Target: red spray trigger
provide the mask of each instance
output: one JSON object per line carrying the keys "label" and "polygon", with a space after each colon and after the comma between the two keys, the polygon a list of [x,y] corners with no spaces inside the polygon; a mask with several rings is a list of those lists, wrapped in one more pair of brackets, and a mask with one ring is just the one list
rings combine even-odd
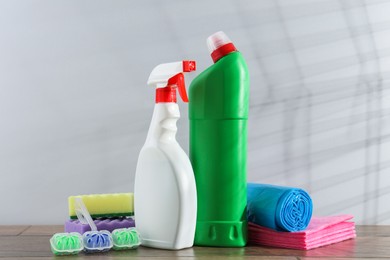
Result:
{"label": "red spray trigger", "polygon": [[[161,64],[154,68],[148,80],[148,84],[156,85],[156,103],[163,103],[176,102],[176,88],[177,88],[181,97],[184,102],[189,102],[185,87],[184,72],[190,72],[196,70],[196,61],[180,61],[177,62]],[[160,86],[166,82],[166,87],[160,87]],[[161,84],[158,88],[156,84]]]}
{"label": "red spray trigger", "polygon": [[[169,79],[167,85],[168,87],[173,85],[177,86],[179,93],[184,103],[185,102],[189,102],[188,97],[186,92],[184,76],[183,73],[179,73]],[[183,71],[184,69],[184,60],[183,62]],[[190,71],[194,70],[194,67],[192,70],[188,70]]]}

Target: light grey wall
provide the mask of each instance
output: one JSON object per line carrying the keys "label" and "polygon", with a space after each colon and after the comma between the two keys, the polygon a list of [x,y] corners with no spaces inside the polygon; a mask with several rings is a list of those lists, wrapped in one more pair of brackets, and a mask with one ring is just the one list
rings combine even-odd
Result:
{"label": "light grey wall", "polygon": [[[0,1],[0,224],[62,224],[67,216],[67,195],[124,192],[132,191],[137,155],[145,139],[153,108],[154,90],[147,87],[145,82],[152,68],[157,64],[185,59],[197,59],[198,73],[211,64],[205,42],[206,37],[219,30],[225,31],[247,59],[251,75],[251,87],[248,158],[248,181],[303,187],[309,191],[314,201],[316,215],[352,213],[359,224],[390,224],[390,146],[389,103],[390,33],[390,2],[382,0],[352,0],[176,1],[47,1]],[[178,123],[178,141],[188,150],[187,106],[180,102],[182,117]],[[188,82],[195,76],[188,76]]]}

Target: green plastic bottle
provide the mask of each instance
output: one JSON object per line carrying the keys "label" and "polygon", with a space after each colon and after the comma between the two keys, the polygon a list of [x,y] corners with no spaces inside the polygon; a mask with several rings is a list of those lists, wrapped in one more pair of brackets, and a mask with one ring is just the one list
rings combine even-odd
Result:
{"label": "green plastic bottle", "polygon": [[198,202],[197,219],[194,244],[200,246],[241,247],[246,245],[247,233],[246,205],[247,201],[246,179],[247,171],[247,124],[249,105],[249,76],[246,63],[240,52],[238,52],[233,44],[223,32],[217,32],[207,39],[209,50],[214,63],[193,80],[189,89],[190,148],[190,158],[195,176]]}

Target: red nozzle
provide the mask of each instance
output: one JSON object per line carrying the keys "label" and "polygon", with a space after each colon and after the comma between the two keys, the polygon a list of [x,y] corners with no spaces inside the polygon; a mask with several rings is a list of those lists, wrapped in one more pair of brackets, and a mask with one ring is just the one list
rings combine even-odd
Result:
{"label": "red nozzle", "polygon": [[168,79],[167,86],[166,86],[162,88],[157,88],[156,91],[156,103],[158,103],[177,102],[176,93],[176,88],[177,88],[181,97],[184,103],[185,102],[189,102],[188,97],[186,92],[184,75],[183,72],[189,72],[197,70],[196,69],[196,62],[194,61],[183,61],[182,63],[183,67],[182,68],[182,72],[175,75]]}
{"label": "red nozzle", "polygon": [[183,72],[188,72],[195,71],[196,69],[196,62],[194,61],[183,61]]}

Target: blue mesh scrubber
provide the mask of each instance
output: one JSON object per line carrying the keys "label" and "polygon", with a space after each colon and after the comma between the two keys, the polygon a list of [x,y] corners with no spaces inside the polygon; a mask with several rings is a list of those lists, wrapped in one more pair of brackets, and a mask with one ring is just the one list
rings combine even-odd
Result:
{"label": "blue mesh scrubber", "polygon": [[110,250],[113,246],[113,242],[111,234],[109,231],[104,230],[102,231],[89,231],[83,234],[84,251],[88,253],[100,252],[104,252]]}

